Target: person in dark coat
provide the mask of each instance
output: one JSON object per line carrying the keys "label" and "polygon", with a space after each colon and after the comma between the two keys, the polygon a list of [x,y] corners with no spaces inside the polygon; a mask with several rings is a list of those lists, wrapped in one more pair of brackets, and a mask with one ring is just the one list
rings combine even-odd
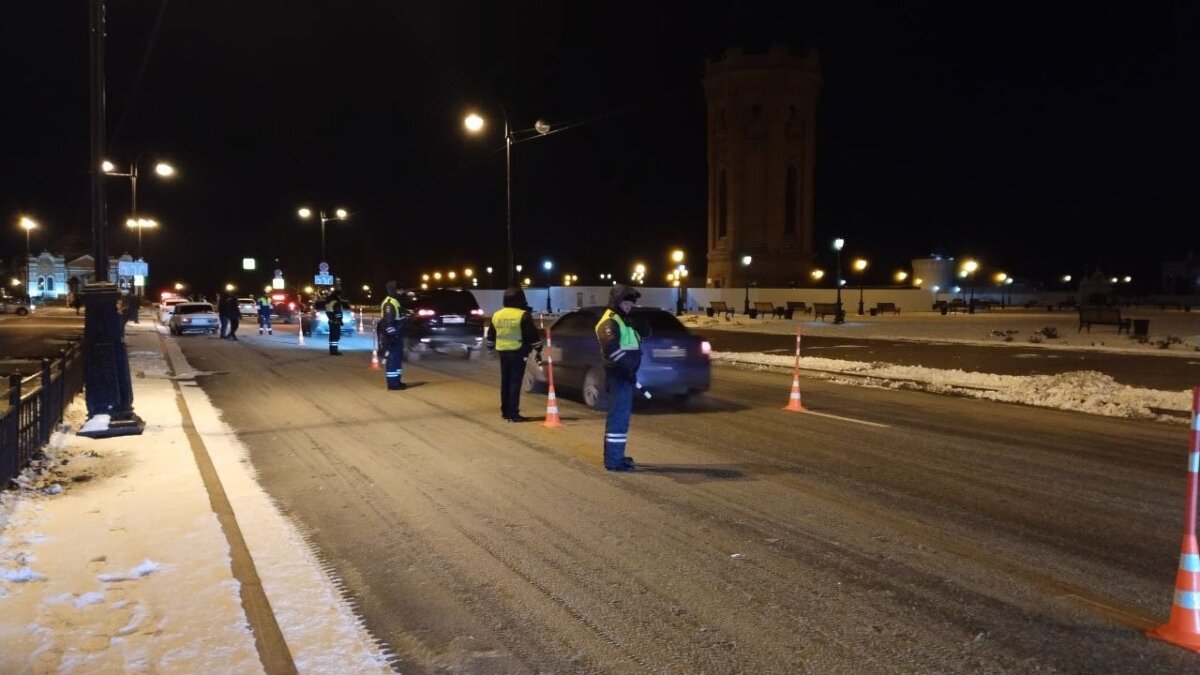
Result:
{"label": "person in dark coat", "polygon": [[605,468],[610,471],[634,471],[636,467],[633,459],[625,454],[632,407],[633,390],[637,385],[637,374],[641,361],[640,336],[631,324],[630,314],[640,294],[635,288],[617,284],[611,289],[608,307],[595,328],[605,366],[605,385],[610,404],[606,419],[603,454]]}
{"label": "person in dark coat", "polygon": [[343,322],[343,310],[346,304],[341,298],[339,290],[335,288],[331,290],[326,299],[325,310],[329,328],[329,355],[341,355],[339,348]]}
{"label": "person in dark coat", "polygon": [[228,332],[221,337],[237,341],[238,339],[236,334],[240,323],[240,309],[237,298],[232,295],[226,295],[221,300],[218,309],[223,326],[228,322]]}
{"label": "person in dark coat", "polygon": [[536,349],[540,355],[542,347],[540,335],[534,324],[525,295],[520,287],[511,287],[505,290],[501,309],[497,310],[488,321],[485,331],[485,342],[488,348],[496,350],[499,354],[501,375],[501,416],[509,422],[522,422],[530,419],[521,415],[519,410],[521,389],[528,355]]}
{"label": "person in dark coat", "polygon": [[402,363],[404,347],[404,333],[411,311],[404,307],[402,301],[402,291],[395,280],[385,283],[386,295],[381,304],[381,318],[377,328],[379,339],[379,348],[385,354],[385,377],[388,390],[402,390],[408,387],[402,380],[403,372]]}

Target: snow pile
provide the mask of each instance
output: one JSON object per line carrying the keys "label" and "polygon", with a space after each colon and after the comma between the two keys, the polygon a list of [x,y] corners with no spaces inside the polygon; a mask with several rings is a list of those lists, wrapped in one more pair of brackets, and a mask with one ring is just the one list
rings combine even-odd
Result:
{"label": "snow pile", "polygon": [[[923,367],[805,357],[801,361],[801,369],[806,375],[843,383],[892,388],[903,388],[958,395],[1108,416],[1166,421],[1188,421],[1192,394],[1187,390],[1175,392],[1132,387],[1115,382],[1111,376],[1092,371],[1081,371],[1052,375],[1017,376],[935,369]],[[715,363],[769,368],[792,369],[794,356],[757,353],[713,352],[712,357]]]}

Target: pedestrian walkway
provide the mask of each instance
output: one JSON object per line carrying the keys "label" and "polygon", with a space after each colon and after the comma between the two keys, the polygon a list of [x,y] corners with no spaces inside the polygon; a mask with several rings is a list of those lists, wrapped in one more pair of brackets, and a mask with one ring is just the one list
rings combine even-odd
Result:
{"label": "pedestrian walkway", "polygon": [[195,376],[174,341],[152,322],[127,326],[135,410],[148,423],[142,436],[95,440],[74,435],[87,414],[78,399],[68,412],[64,430],[53,437],[47,459],[21,476],[22,489],[0,493],[0,661],[0,672],[291,672],[340,673],[389,672],[386,660],[293,525],[284,518],[256,484],[244,448],[193,380]]}

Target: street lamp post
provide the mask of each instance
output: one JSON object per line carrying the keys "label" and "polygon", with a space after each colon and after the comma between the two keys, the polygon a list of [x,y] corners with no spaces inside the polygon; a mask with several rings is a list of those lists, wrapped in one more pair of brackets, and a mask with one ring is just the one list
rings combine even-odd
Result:
{"label": "street lamp post", "polygon": [[[323,262],[327,263],[326,256],[326,241],[325,234],[327,222],[333,220],[343,221],[348,220],[348,213],[346,209],[342,208],[335,209],[334,216],[327,216],[324,210],[318,211],[318,217],[320,222],[321,252],[319,262]],[[312,217],[312,210],[306,207],[301,207],[297,212],[300,218],[305,219]]]}
{"label": "street lamp post", "polygon": [[675,264],[675,284],[677,288],[676,299],[676,316],[683,316],[686,292],[686,267],[684,263],[685,256],[684,251],[680,249],[675,249],[671,255],[671,259]]}
{"label": "street lamp post", "polygon": [[24,297],[28,301],[30,297],[29,291],[30,279],[30,235],[32,230],[38,228],[38,223],[25,215],[20,218],[20,225],[25,231],[26,246],[25,249],[24,274]]}
{"label": "street lamp post", "polygon": [[[124,173],[118,172],[114,164],[106,160],[101,163],[102,170],[108,176],[129,178],[131,186],[130,220],[142,220],[138,218],[137,195],[138,166],[141,156],[137,156],[130,165],[129,171]],[[155,165],[155,173],[161,177],[168,178],[175,174],[175,170],[171,165],[164,162],[160,162]],[[140,240],[140,229],[139,232],[139,257],[141,257]]]}
{"label": "street lamp post", "polygon": [[961,277],[969,279],[969,287],[968,314],[975,314],[975,306],[973,296],[973,290],[974,274],[977,270],[979,266],[976,261],[969,259],[963,262]]}
{"label": "street lamp post", "polygon": [[858,302],[857,313],[860,316],[864,315],[864,273],[869,262],[862,258],[859,258],[854,261],[853,266],[858,275],[860,297]]}
{"label": "street lamp post", "polygon": [[749,315],[750,311],[749,304],[749,291],[750,283],[749,268],[752,262],[752,256],[748,255],[744,255],[741,259],[741,263],[744,269],[744,282],[745,286],[744,305],[744,314]]}
{"label": "street lamp post", "polygon": [[552,312],[551,305],[551,271],[553,268],[553,263],[549,260],[545,260],[542,266],[546,274],[547,293],[546,302],[546,313],[548,314]]}
{"label": "street lamp post", "polygon": [[[514,142],[514,131],[510,126],[505,108],[501,106],[505,147],[506,185],[506,224],[508,283],[510,287],[514,285],[514,260],[512,226],[512,190],[511,149]],[[464,126],[469,133],[476,134],[481,133],[485,126],[485,119],[477,113],[469,113],[464,119]],[[550,132],[550,125],[540,119],[535,122],[533,130],[538,135],[544,135]]]}
{"label": "street lamp post", "polygon": [[845,313],[843,309],[841,296],[842,276],[840,262],[840,256],[844,243],[844,239],[840,238],[836,238],[833,243],[836,254],[836,309],[834,321],[835,324],[843,324],[845,320]]}
{"label": "street lamp post", "polygon": [[131,218],[126,221],[127,227],[137,230],[137,254],[139,259],[142,259],[142,232],[144,229],[157,227],[158,223],[152,219],[145,219],[141,218],[135,219]]}

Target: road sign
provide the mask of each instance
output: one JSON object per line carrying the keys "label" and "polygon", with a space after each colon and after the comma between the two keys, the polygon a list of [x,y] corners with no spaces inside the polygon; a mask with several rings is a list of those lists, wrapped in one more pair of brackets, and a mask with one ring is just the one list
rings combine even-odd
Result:
{"label": "road sign", "polygon": [[118,275],[127,277],[136,276],[148,276],[148,263],[141,261],[118,261]]}
{"label": "road sign", "polygon": [[325,285],[332,286],[334,283],[334,276],[327,274],[318,274],[314,276],[314,283],[317,285]]}
{"label": "road sign", "polygon": [[318,267],[320,274],[328,274],[330,267],[327,262],[321,262]]}

